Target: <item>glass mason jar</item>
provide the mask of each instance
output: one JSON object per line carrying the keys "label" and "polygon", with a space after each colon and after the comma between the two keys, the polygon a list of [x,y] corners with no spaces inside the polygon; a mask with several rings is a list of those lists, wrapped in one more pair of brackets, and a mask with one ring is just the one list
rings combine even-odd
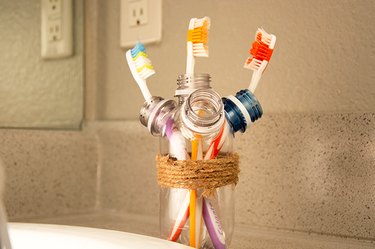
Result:
{"label": "glass mason jar", "polygon": [[[193,76],[180,75],[177,82],[178,88],[176,92],[178,99],[178,105],[171,115],[164,130],[166,137],[160,139],[160,156],[166,156],[170,162],[182,162],[182,168],[175,166],[169,167],[173,172],[165,175],[172,184],[172,188],[161,185],[160,196],[160,230],[162,238],[199,248],[227,248],[230,244],[234,226],[234,191],[235,183],[231,182],[212,189],[211,182],[222,182],[219,177],[226,177],[221,170],[222,165],[215,166],[216,162],[223,163],[227,158],[232,156],[233,148],[233,132],[223,132],[228,126],[225,121],[222,98],[210,88],[210,77],[207,73]],[[214,167],[207,170],[205,163],[210,163]],[[189,169],[191,161],[196,161],[193,167]],[[185,186],[179,184],[185,181],[189,183]],[[207,183],[210,187],[206,188]]]}

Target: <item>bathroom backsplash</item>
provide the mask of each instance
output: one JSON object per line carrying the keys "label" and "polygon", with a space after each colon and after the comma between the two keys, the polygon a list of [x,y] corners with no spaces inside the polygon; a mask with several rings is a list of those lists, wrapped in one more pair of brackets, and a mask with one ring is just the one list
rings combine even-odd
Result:
{"label": "bathroom backsplash", "polygon": [[[240,155],[240,179],[236,191],[236,223],[253,227],[263,227],[375,240],[375,113],[363,113],[361,114],[278,114],[266,115],[245,134],[237,134],[235,146]],[[103,122],[98,121],[86,124],[82,132],[58,131],[46,131],[0,130],[0,154],[6,165],[7,178],[5,202],[9,212],[10,220],[19,220],[30,217],[61,215],[71,213],[94,212],[98,210],[126,214],[158,216],[159,201],[154,158],[158,147],[158,139],[150,136],[147,130],[136,121],[125,121]]]}
{"label": "bathroom backsplash", "polygon": [[240,182],[238,187],[237,204],[237,221],[242,223],[293,230],[371,239],[375,238],[375,136],[375,114],[312,114],[288,115],[282,114],[265,116],[258,125],[254,125],[249,134],[237,137],[237,148],[242,157]]}
{"label": "bathroom backsplash", "polygon": [[97,179],[98,145],[96,138],[84,131],[57,131],[35,130],[5,129],[0,129],[0,156],[4,162],[6,170],[6,183],[5,202],[10,220],[16,220],[31,217],[50,217],[58,215],[86,212],[95,208]]}

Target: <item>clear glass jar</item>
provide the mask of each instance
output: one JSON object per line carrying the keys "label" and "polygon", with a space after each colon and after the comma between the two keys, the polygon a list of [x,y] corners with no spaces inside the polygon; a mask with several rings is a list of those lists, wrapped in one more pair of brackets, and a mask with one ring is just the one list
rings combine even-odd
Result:
{"label": "clear glass jar", "polygon": [[[235,207],[235,184],[230,184],[216,189],[210,197],[202,197],[203,189],[196,189],[196,201],[199,207],[196,207],[196,212],[201,212],[200,227],[199,238],[196,231],[196,239],[195,248],[227,248],[230,244],[234,229]],[[191,245],[190,240],[190,219],[189,215],[190,197],[190,190],[183,188],[168,188],[160,187],[160,232],[161,238],[181,243],[187,245]],[[224,146],[228,151],[221,150],[218,156],[227,156],[227,152],[231,152],[233,137],[227,139]],[[163,151],[170,147],[167,139],[161,139],[161,150]],[[204,217],[205,214],[209,216],[211,212],[211,216]],[[206,228],[210,226],[211,231]]]}
{"label": "clear glass jar", "polygon": [[[204,194],[204,188],[192,189],[167,187],[161,187],[160,196],[160,230],[162,238],[199,248],[227,248],[230,244],[234,226],[234,183],[214,189],[209,195]],[[179,105],[174,112],[166,126],[166,138],[160,138],[160,154],[172,156],[177,160],[212,160],[209,154],[213,153],[212,147],[215,140],[223,134],[222,129],[226,125],[221,97],[210,88],[210,78],[208,74],[190,76],[180,75],[177,82],[178,86],[176,93]],[[221,143],[218,158],[226,157],[233,152],[233,134],[230,132]]]}

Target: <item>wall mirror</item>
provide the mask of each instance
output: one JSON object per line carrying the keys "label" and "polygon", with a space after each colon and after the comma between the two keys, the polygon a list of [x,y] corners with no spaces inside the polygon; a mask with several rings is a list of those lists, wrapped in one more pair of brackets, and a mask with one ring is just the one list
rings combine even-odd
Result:
{"label": "wall mirror", "polygon": [[0,0],[0,121],[0,127],[7,128],[31,128],[54,129],[79,129],[83,118],[83,90],[84,60],[83,56],[84,46],[83,34],[84,28],[83,1],[72,1],[73,17],[73,55],[65,58],[45,60],[41,56],[41,10],[42,4],[40,0],[20,0],[14,1]]}

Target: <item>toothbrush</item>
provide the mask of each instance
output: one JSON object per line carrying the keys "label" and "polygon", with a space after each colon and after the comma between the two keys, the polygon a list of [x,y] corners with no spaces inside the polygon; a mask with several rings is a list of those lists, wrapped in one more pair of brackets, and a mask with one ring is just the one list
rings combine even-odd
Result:
{"label": "toothbrush", "polygon": [[146,83],[146,79],[154,74],[155,72],[152,65],[150,60],[148,58],[144,45],[141,43],[137,43],[134,48],[131,49],[126,52],[126,57],[130,70],[142,93],[146,101],[152,98],[152,96],[148,88]]}
{"label": "toothbrush", "polygon": [[208,57],[208,33],[210,26],[210,20],[207,16],[202,18],[192,18],[189,23],[188,35],[187,42],[187,54],[186,75],[193,75],[194,73],[195,61],[195,57]]}
{"label": "toothbrush", "polygon": [[[209,234],[215,249],[226,249],[225,238],[225,234],[222,228],[222,226],[214,207],[210,200],[207,198],[203,198],[203,208],[202,212],[205,225]],[[214,159],[219,152],[219,148],[221,148],[225,140],[225,136],[230,135],[231,130],[227,121],[225,121],[217,137],[211,143],[204,158],[204,160]]]}
{"label": "toothbrush", "polygon": [[[190,246],[192,247],[199,248],[200,246],[200,240],[202,221],[202,200],[198,202],[197,199],[197,190],[190,190],[190,207],[189,205],[190,211]],[[201,136],[196,134],[194,137],[195,137],[192,141],[192,150],[191,159],[194,160],[202,160],[203,152],[201,137]]]}
{"label": "toothbrush", "polygon": [[[247,59],[244,66],[245,68],[253,70],[253,74],[248,90],[254,92],[259,82],[261,77],[265,70],[271,58],[276,42],[276,36],[268,33],[263,29],[259,28],[255,35],[255,40],[252,44],[252,48],[250,49],[250,53],[252,56]],[[222,135],[213,140],[209,147],[208,154],[207,152],[204,159],[212,159],[216,157],[225,141],[226,137],[230,135],[230,133],[236,132],[237,127],[233,132],[233,127],[230,126],[229,122],[226,122],[223,127],[224,131]],[[252,118],[247,109],[242,102],[237,96],[230,95],[226,97],[231,103],[238,108],[243,117],[243,121],[245,124],[245,129],[241,130],[244,132],[247,125],[256,120],[257,119]],[[261,115],[261,110],[255,110],[259,111],[256,115],[260,117]],[[246,92],[239,91],[240,94],[246,94]]]}
{"label": "toothbrush", "polygon": [[[169,149],[170,155],[174,157],[178,160],[185,160],[190,157],[187,152],[186,147],[185,139],[181,132],[177,130],[174,130],[174,126],[173,119],[169,119],[166,124],[166,135],[170,142],[169,145]],[[168,240],[176,242],[180,235],[184,226],[186,223],[189,216],[189,210],[190,196],[189,191],[186,191],[185,197],[180,207],[171,231],[169,237],[168,235]],[[172,195],[171,197],[172,201],[180,198],[174,198]],[[179,195],[183,193],[179,192],[175,194]]]}
{"label": "toothbrush", "polygon": [[203,156],[203,151],[202,136],[197,134],[194,134],[194,137],[191,143],[192,143],[192,152],[191,156],[192,160],[202,160]]}
{"label": "toothbrush", "polygon": [[[253,75],[248,90],[243,90],[237,93],[236,96],[228,96],[227,98],[235,108],[237,113],[241,114],[241,121],[237,123],[236,127],[233,127],[233,131],[232,133],[237,131],[241,128],[242,132],[246,130],[246,126],[261,116],[262,112],[261,108],[257,105],[257,101],[254,95],[247,91],[254,92],[259,81],[272,55],[276,40],[276,36],[267,34],[263,29],[259,29],[256,33],[256,39],[253,43],[250,52],[252,57],[247,60],[244,67],[254,70]],[[204,199],[203,208],[203,214],[204,220],[212,242],[216,249],[225,249],[225,234],[222,228],[220,221],[212,203],[208,199]],[[214,139],[209,148],[208,153],[206,153],[205,159],[211,159],[216,157],[220,150],[226,138],[232,130],[228,122],[225,122],[219,135]],[[231,118],[232,112],[227,117]]]}
{"label": "toothbrush", "polygon": [[[146,79],[154,74],[155,72],[152,66],[151,62],[148,58],[144,45],[141,43],[137,43],[134,48],[131,49],[126,52],[126,57],[130,70],[142,93],[145,100],[146,101],[152,100],[152,96],[148,88],[146,83]],[[171,154],[179,160],[186,160],[188,156],[186,150],[186,146],[184,138],[180,132],[173,129],[174,125],[172,120],[170,118],[166,123],[166,135],[169,141],[170,141],[170,145],[173,150]],[[168,239],[174,241],[176,241],[180,235],[183,227],[185,224],[189,215],[189,192],[186,192],[187,205],[185,200],[181,207],[182,212],[179,213],[176,220],[171,233]]]}
{"label": "toothbrush", "polygon": [[187,151],[185,138],[182,134],[178,129],[175,129],[175,125],[173,119],[171,118],[167,120],[165,127],[165,133],[169,141],[169,152],[170,156],[174,157],[178,160],[186,160],[190,158]]}
{"label": "toothbrush", "polygon": [[207,229],[208,232],[215,249],[226,249],[225,234],[224,232],[218,216],[215,210],[213,205],[209,200],[205,198],[203,201],[203,216]]}
{"label": "toothbrush", "polygon": [[229,125],[227,121],[225,120],[219,133],[215,139],[211,142],[209,147],[205,155],[204,159],[207,160],[216,158],[216,157],[220,151],[224,143],[225,139],[231,132],[230,126]]}
{"label": "toothbrush", "polygon": [[171,241],[176,242],[180,235],[185,224],[186,223],[189,216],[189,211],[190,195],[188,191],[180,207],[180,210],[173,225],[172,230],[169,235],[168,240]]}
{"label": "toothbrush", "polygon": [[258,84],[260,79],[268,64],[272,55],[275,46],[276,40],[276,36],[268,33],[264,29],[260,28],[256,31],[255,40],[253,43],[251,48],[250,53],[253,57],[248,57],[244,65],[245,68],[253,70],[253,74],[252,77],[251,82],[248,89],[252,92],[254,92]]}
{"label": "toothbrush", "polygon": [[[189,23],[187,43],[187,54],[186,75],[194,75],[195,57],[208,57],[208,33],[210,26],[210,20],[207,16],[202,18],[192,18]],[[189,204],[190,212],[190,246],[199,248],[200,232],[200,226],[196,227],[197,223],[201,225],[202,216],[202,212],[198,212],[202,205],[196,202],[196,190],[190,190],[190,206]],[[192,160],[198,160],[202,159],[201,140],[196,134],[192,142]]]}

